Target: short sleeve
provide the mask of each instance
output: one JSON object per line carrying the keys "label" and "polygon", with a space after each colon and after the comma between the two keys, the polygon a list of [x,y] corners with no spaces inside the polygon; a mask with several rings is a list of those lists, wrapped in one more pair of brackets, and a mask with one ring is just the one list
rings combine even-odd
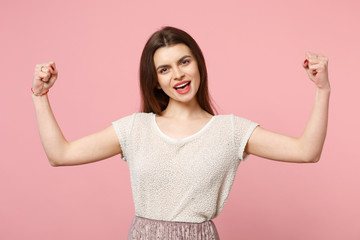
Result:
{"label": "short sleeve", "polygon": [[118,138],[122,151],[122,156],[121,156],[124,161],[127,161],[127,157],[126,159],[128,147],[131,131],[133,125],[135,114],[134,114],[127,116],[120,119],[116,121],[112,122],[112,124],[114,128]]}
{"label": "short sleeve", "polygon": [[248,141],[251,135],[254,130],[259,124],[258,124],[247,119],[236,116],[233,115],[233,127],[234,139],[235,145],[238,150],[238,158],[241,160],[245,160],[248,156],[250,154],[245,153],[245,148]]}

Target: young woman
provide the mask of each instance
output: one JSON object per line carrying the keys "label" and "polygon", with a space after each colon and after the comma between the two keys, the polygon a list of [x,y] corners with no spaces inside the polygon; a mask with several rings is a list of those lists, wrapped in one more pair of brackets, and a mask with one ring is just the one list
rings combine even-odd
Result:
{"label": "young woman", "polygon": [[311,116],[301,137],[295,138],[268,131],[249,120],[233,115],[215,115],[208,93],[207,72],[203,55],[195,40],[184,31],[170,27],[165,27],[153,34],[146,44],[141,57],[140,68],[140,82],[142,94],[142,112],[123,117],[104,130],[71,142],[66,141],[52,113],[47,94],[57,78],[58,73],[54,61],[36,65],[32,89],[40,137],[51,166],[68,166],[94,162],[120,154],[129,166],[136,213],[129,230],[128,239],[219,239],[215,225],[211,220],[220,214],[231,188],[239,162],[251,154],[273,160],[300,163],[310,163],[319,161],[326,134],[330,91],[327,68],[329,59],[319,54],[307,53],[303,66],[316,87],[316,98]]}

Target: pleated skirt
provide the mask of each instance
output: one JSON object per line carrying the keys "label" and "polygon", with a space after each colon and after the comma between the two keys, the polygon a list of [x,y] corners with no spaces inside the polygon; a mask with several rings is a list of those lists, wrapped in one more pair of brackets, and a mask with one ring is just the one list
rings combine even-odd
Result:
{"label": "pleated skirt", "polygon": [[217,230],[214,223],[211,220],[200,223],[177,222],[171,221],[165,221],[149,219],[141,217],[135,216],[132,221],[129,230],[127,240],[220,240]]}

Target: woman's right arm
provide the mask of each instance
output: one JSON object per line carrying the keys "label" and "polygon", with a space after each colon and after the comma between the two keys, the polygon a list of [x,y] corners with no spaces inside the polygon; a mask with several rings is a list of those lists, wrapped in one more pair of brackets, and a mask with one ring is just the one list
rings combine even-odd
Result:
{"label": "woman's right arm", "polygon": [[52,111],[47,94],[41,95],[50,89],[56,81],[58,72],[53,62],[36,65],[35,70],[33,84],[33,100],[35,108],[38,128],[41,140],[43,146],[49,161],[52,166],[66,166],[84,164],[93,162],[105,159],[115,155],[121,153],[121,148],[112,125],[101,131],[79,139],[71,142],[69,142],[65,139]]}

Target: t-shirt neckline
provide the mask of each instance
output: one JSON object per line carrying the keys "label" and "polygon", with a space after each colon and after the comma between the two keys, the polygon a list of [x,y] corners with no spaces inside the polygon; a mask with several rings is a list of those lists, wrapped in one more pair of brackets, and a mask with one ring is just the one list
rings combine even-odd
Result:
{"label": "t-shirt neckline", "polygon": [[156,121],[156,114],[152,113],[152,122],[154,126],[156,131],[161,137],[170,142],[175,143],[182,143],[187,142],[197,137],[203,133],[206,129],[208,129],[216,116],[215,114],[199,131],[191,135],[184,138],[175,139],[175,138],[170,137],[161,131]]}

